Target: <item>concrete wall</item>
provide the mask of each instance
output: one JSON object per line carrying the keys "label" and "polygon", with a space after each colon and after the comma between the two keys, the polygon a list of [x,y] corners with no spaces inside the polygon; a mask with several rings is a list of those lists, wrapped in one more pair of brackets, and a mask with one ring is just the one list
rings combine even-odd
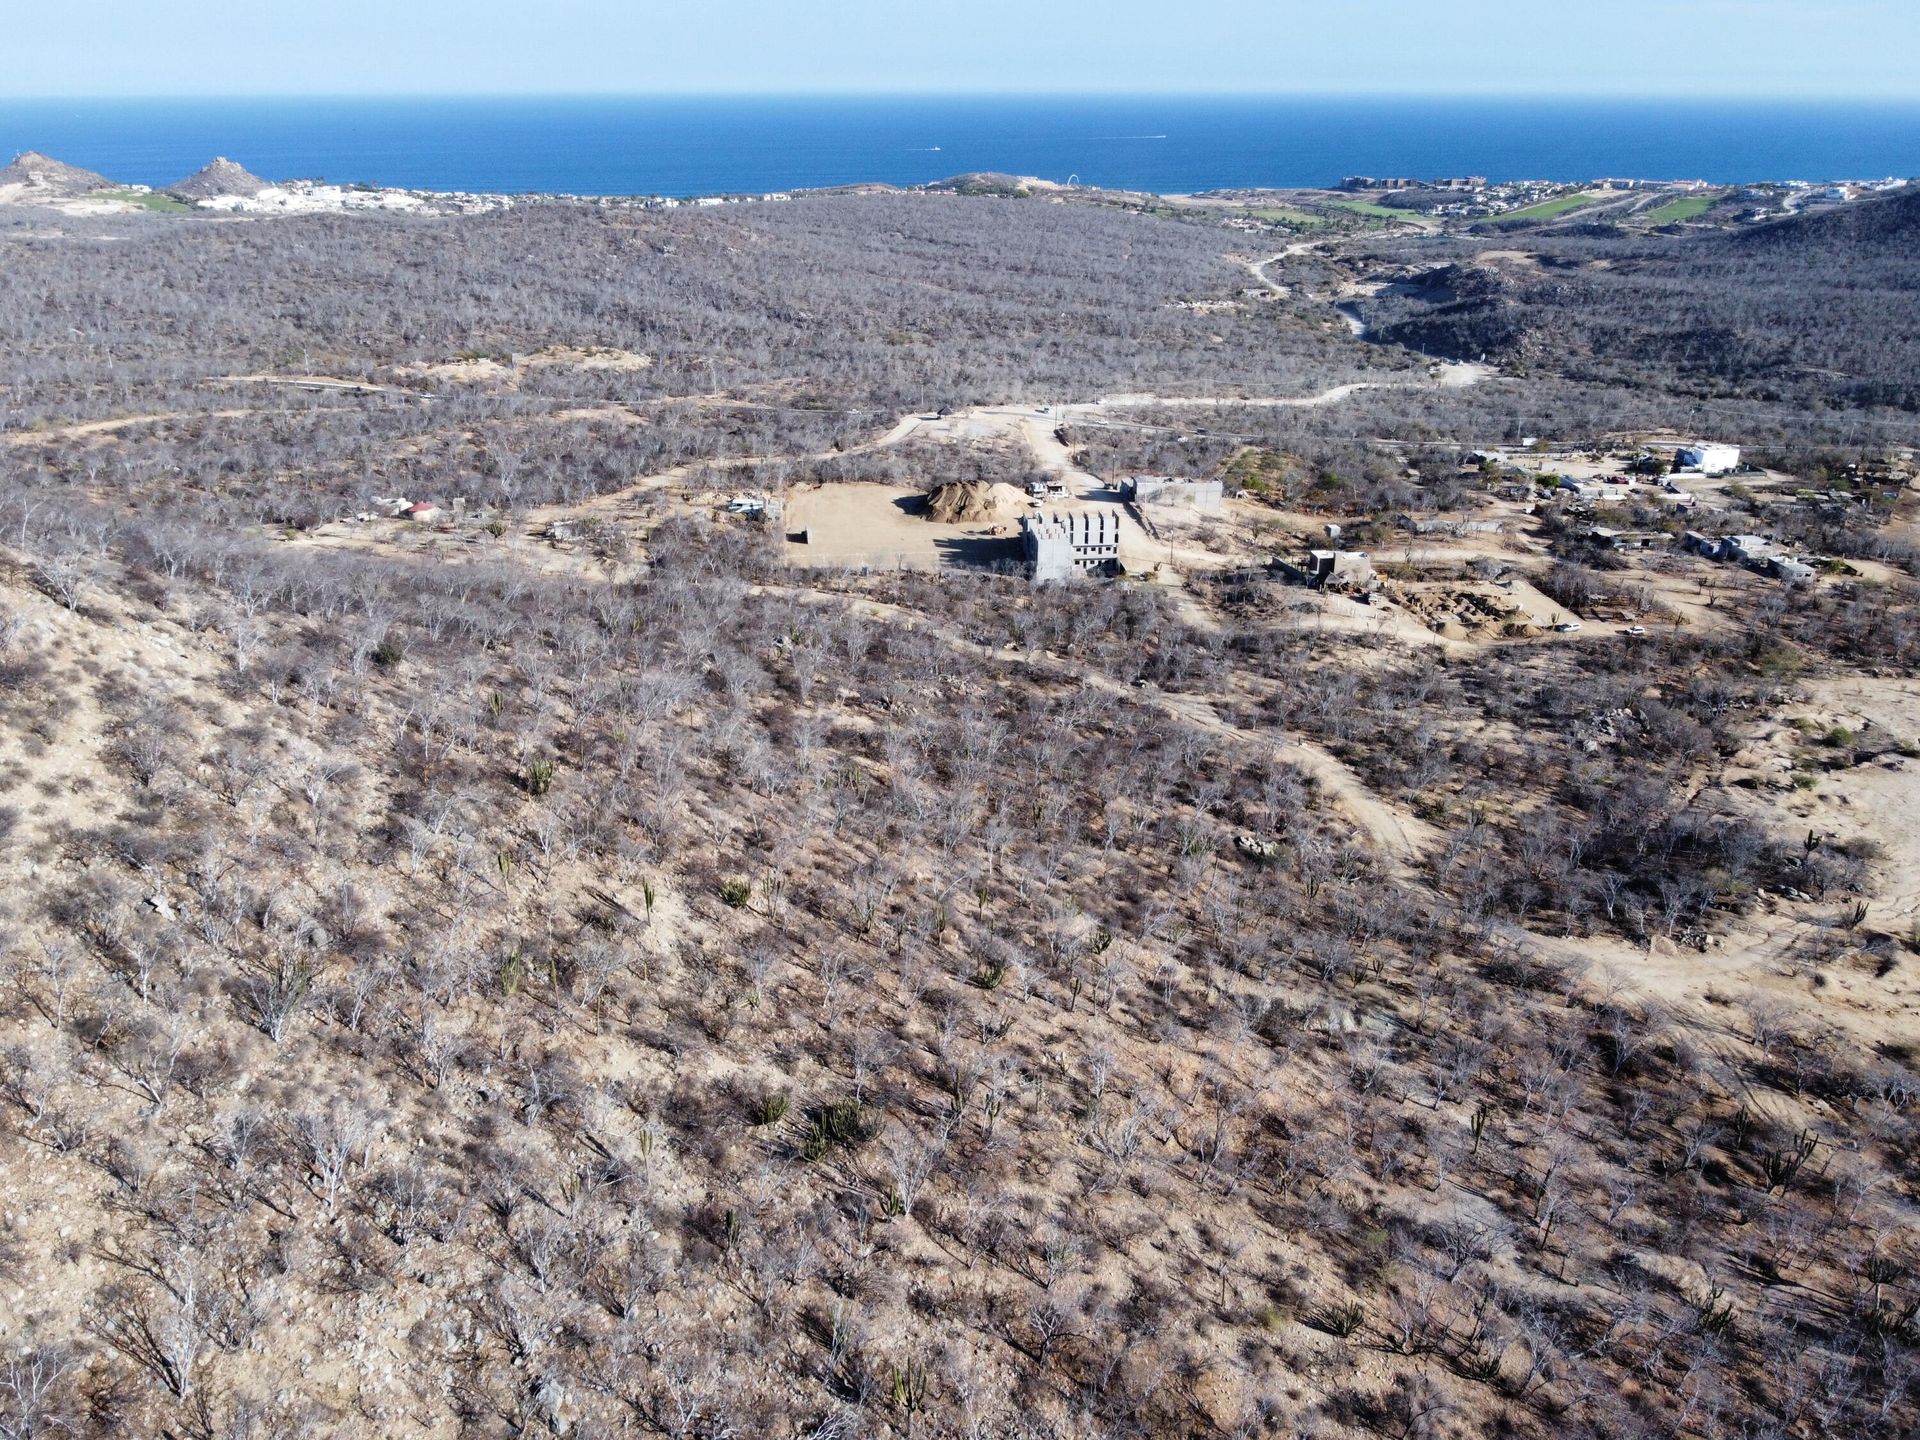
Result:
{"label": "concrete wall", "polygon": [[1075,574],[1072,551],[1064,527],[1035,517],[1025,517],[1022,521],[1022,538],[1024,557],[1034,583],[1068,580]]}
{"label": "concrete wall", "polygon": [[1121,488],[1123,496],[1136,504],[1182,506],[1203,514],[1220,514],[1223,508],[1224,492],[1221,480],[1203,480],[1164,476],[1136,476],[1123,481]]}

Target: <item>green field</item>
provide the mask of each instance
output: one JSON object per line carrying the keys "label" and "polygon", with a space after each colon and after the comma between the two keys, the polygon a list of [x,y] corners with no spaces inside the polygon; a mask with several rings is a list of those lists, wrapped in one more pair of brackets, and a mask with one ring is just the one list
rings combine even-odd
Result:
{"label": "green field", "polygon": [[1305,227],[1319,227],[1328,223],[1327,217],[1304,210],[1290,207],[1266,206],[1250,209],[1246,212],[1249,216],[1273,223],[1282,223]]}
{"label": "green field", "polygon": [[192,209],[189,205],[172,197],[157,193],[120,190],[107,190],[92,193],[88,198],[123,201],[149,210],[161,212],[182,212]]}
{"label": "green field", "polygon": [[1668,202],[1645,213],[1641,218],[1656,224],[1677,223],[1697,218],[1720,200],[1726,192],[1721,191],[1684,196]]}
{"label": "green field", "polygon": [[1369,201],[1346,199],[1329,199],[1326,204],[1371,218],[1404,223],[1412,218],[1410,212],[1394,209]]}
{"label": "green field", "polygon": [[1517,223],[1556,218],[1577,209],[1598,203],[1603,197],[1582,192],[1562,196],[1495,217],[1495,224]]}

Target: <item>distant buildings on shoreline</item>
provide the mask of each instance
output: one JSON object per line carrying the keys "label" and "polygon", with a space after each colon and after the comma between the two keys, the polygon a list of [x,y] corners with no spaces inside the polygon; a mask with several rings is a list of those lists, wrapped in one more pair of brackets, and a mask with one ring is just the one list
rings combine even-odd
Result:
{"label": "distant buildings on shoreline", "polygon": [[1423,189],[1445,191],[1475,191],[1486,188],[1489,182],[1486,176],[1445,177],[1431,180],[1422,180],[1403,177],[1374,177],[1362,175],[1344,177],[1339,187],[1343,191],[1357,192]]}

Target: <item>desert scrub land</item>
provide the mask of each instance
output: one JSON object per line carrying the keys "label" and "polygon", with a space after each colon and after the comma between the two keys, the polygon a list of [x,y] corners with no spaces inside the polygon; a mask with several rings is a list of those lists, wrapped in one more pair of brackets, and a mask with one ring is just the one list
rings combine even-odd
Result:
{"label": "desert scrub land", "polygon": [[[467,218],[6,219],[14,276],[0,307],[0,1156],[0,1434],[478,1436],[1887,1436],[1920,1424],[1913,838],[1920,621],[1906,499],[1851,503],[1816,524],[1789,482],[1713,502],[1849,561],[1802,591],[1693,557],[1601,555],[1563,501],[1505,500],[1455,452],[1539,416],[1582,434],[1701,408],[1582,375],[1443,386],[1417,351],[1359,343],[1314,304],[1249,299],[1246,261],[1217,229],[1042,198],[821,196],[775,208],[658,216],[538,207]],[[1155,526],[1151,567],[1060,587],[961,563],[921,574],[788,567],[779,528],[713,502],[731,490],[1027,479],[1043,461],[1088,483],[1148,465],[1263,480],[1206,523]],[[1440,636],[1411,604],[1340,602],[1270,580],[1263,559],[1336,524],[1400,561],[1403,594],[1520,580],[1589,617],[1578,634]],[[1507,527],[1409,541],[1410,513]],[[1752,434],[1785,433],[1793,407],[1747,396]],[[1850,419],[1808,421],[1838,465]],[[1304,274],[1377,263],[1371,254],[1303,257]]]}

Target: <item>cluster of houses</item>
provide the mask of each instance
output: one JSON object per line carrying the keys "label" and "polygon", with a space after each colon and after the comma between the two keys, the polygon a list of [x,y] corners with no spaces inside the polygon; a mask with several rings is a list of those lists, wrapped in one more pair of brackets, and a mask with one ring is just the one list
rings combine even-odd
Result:
{"label": "cluster of houses", "polygon": [[1790,556],[1767,537],[1752,535],[1708,536],[1688,530],[1681,539],[1685,550],[1712,560],[1739,564],[1750,570],[1794,584],[1810,582],[1816,577],[1816,569],[1804,560]]}
{"label": "cluster of houses", "polygon": [[1604,192],[1673,191],[1684,193],[1695,193],[1712,188],[1706,180],[1687,180],[1665,181],[1631,178],[1610,177],[1596,180],[1586,187],[1590,190]]}
{"label": "cluster of houses", "polygon": [[[437,503],[429,500],[413,500],[405,496],[385,497],[370,497],[370,504],[375,508],[356,517],[361,520],[380,518],[402,519],[425,523],[434,523],[444,518],[448,511]],[[464,509],[464,501],[456,499],[452,504],[452,511],[458,512]]]}
{"label": "cluster of houses", "polygon": [[1581,479],[1564,475],[1557,478],[1557,488],[1581,500],[1604,500],[1629,495],[1641,496],[1662,503],[1684,507],[1693,504],[1696,496],[1670,479],[1656,484],[1625,474],[1601,478]]}
{"label": "cluster of houses", "polygon": [[645,197],[637,202],[640,208],[653,211],[668,210],[686,206],[697,208],[712,208],[730,204],[749,203],[775,203],[791,201],[792,194],[784,192],[770,192],[759,195],[704,196],[684,199],[662,196]]}
{"label": "cluster of houses", "polygon": [[1420,189],[1446,191],[1478,191],[1486,188],[1488,181],[1486,176],[1445,177],[1431,180],[1422,180],[1405,177],[1376,177],[1361,175],[1351,175],[1342,179],[1339,189],[1350,192],[1389,191]]}

